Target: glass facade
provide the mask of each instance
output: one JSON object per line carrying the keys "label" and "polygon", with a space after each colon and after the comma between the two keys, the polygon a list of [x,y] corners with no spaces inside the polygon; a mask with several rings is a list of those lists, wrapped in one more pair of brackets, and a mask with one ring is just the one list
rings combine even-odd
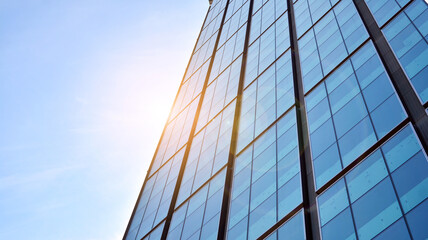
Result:
{"label": "glass facade", "polygon": [[340,239],[428,239],[428,2],[423,0],[212,0],[178,92],[124,236],[123,240],[192,239]]}

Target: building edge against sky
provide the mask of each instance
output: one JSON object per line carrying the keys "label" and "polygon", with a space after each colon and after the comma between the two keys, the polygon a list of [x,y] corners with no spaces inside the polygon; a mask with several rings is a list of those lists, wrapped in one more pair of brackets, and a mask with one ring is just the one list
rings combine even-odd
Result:
{"label": "building edge against sky", "polygon": [[421,0],[213,0],[209,8],[173,106],[123,238],[127,240],[154,239],[423,239],[428,239],[428,163],[427,159],[428,137],[428,4]]}

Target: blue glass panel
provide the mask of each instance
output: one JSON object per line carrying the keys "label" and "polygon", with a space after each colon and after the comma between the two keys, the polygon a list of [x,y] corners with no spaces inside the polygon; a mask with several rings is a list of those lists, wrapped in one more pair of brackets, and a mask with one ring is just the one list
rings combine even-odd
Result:
{"label": "blue glass panel", "polygon": [[276,231],[270,235],[266,238],[264,239],[267,240],[277,240],[278,239],[277,235],[278,235]]}
{"label": "blue glass panel", "polygon": [[386,178],[354,203],[352,207],[356,226],[359,238],[360,239],[371,239],[401,217],[401,211],[392,186],[390,179]]}
{"label": "blue glass panel", "polygon": [[296,174],[292,179],[279,189],[278,190],[278,218],[280,219],[283,217],[296,207],[302,202],[301,184],[300,175],[301,174]]}
{"label": "blue glass panel", "polygon": [[251,198],[250,211],[251,211],[261,204],[264,201],[271,195],[276,191],[276,167],[272,168],[258,180],[257,181],[253,183],[251,190]]}
{"label": "blue glass panel", "polygon": [[[425,239],[428,235],[426,230],[428,207],[426,203],[428,196],[428,161],[418,142],[410,124],[396,134],[378,149],[347,173],[344,178],[340,179],[318,197],[320,222],[322,227],[322,234],[324,239],[355,239],[352,223],[354,223],[359,239]],[[406,226],[405,219],[412,235],[410,236]],[[348,198],[352,206],[349,208]],[[403,213],[407,215],[403,218]]]}
{"label": "blue glass panel", "polygon": [[276,164],[276,144],[273,144],[266,149],[253,160],[252,183],[253,183],[257,180],[270,169]]}
{"label": "blue glass panel", "polygon": [[376,137],[372,126],[368,117],[365,118],[355,126],[338,141],[344,167],[345,166],[349,165],[354,159],[360,155],[367,149],[376,142]]}
{"label": "blue glass panel", "polygon": [[260,155],[263,151],[273,143],[274,143],[276,139],[275,128],[273,127],[268,130],[260,137],[255,141],[254,145],[254,149],[253,156],[256,157]]}
{"label": "blue glass panel", "polygon": [[176,225],[177,226],[184,221],[187,209],[188,203],[187,201],[186,203],[176,210],[173,215],[170,226],[170,231],[171,233],[171,229],[175,229]]}
{"label": "blue glass panel", "polygon": [[387,73],[382,73],[379,77],[368,85],[363,91],[363,95],[369,111],[371,112],[390,96],[394,92],[391,86],[391,84],[386,74]]}
{"label": "blue glass panel", "polygon": [[[196,239],[203,239],[212,240],[217,239],[217,237],[219,225],[220,214],[218,213],[212,218],[202,227],[202,231],[200,236],[198,235]],[[206,220],[206,218],[204,218],[204,223]],[[208,211],[208,207],[207,205],[207,209]]]}
{"label": "blue glass panel", "polygon": [[221,204],[223,196],[223,189],[221,189],[211,196],[208,200],[207,200],[205,213],[204,214],[204,224],[205,224],[213,218],[221,209]]}
{"label": "blue glass panel", "polygon": [[294,4],[294,8],[296,19],[296,25],[298,39],[312,24],[312,21],[310,16],[308,4],[307,0],[299,0]]}
{"label": "blue glass panel", "polygon": [[377,134],[378,138],[381,138],[387,134],[391,129],[397,125],[406,118],[406,116],[401,106],[399,101],[395,95],[392,95],[376,109],[371,113],[373,124]]}
{"label": "blue glass panel", "polygon": [[395,184],[396,188],[398,194],[403,207],[405,213],[409,211],[418,204],[427,198],[428,198],[428,163],[424,153],[420,151],[410,159],[392,173],[392,178]]}
{"label": "blue glass panel", "polygon": [[[295,119],[296,113],[294,108],[292,108],[287,114],[280,119],[278,121],[276,125],[277,129],[277,136],[281,136],[287,131],[294,125],[296,124],[296,120]],[[281,155],[278,156],[282,157]]]}
{"label": "blue glass panel", "polygon": [[298,151],[297,147],[287,155],[277,163],[278,179],[278,187],[281,187],[300,171],[300,163],[299,158]]}
{"label": "blue glass panel", "polygon": [[[426,19],[427,19],[428,13],[428,9],[424,1],[420,0],[417,0],[406,8],[405,11],[406,13],[413,22],[413,23],[422,35],[428,40],[428,23]],[[410,0],[403,0],[401,1],[407,2]]]}
{"label": "blue glass panel", "polygon": [[318,198],[320,217],[320,221],[322,226],[324,225],[350,205],[349,204],[347,195],[344,180],[342,179],[336,183],[322,194]]}
{"label": "blue glass panel", "polygon": [[[325,83],[329,94],[330,94],[340,85],[349,78],[354,75],[354,72],[351,64],[350,61],[347,61],[341,65],[340,68],[335,71],[326,79]],[[351,82],[347,84],[350,86],[343,88],[345,89],[350,88],[348,89],[352,89],[355,84]],[[338,93],[336,94],[341,94],[339,93]],[[339,98],[338,98],[336,99],[341,99]]]}
{"label": "blue glass panel", "polygon": [[398,4],[395,0],[366,0],[367,4],[369,8],[373,14],[379,26],[381,26],[393,16],[394,14],[400,10],[400,6]]}
{"label": "blue glass panel", "polygon": [[182,230],[184,224],[182,221],[178,226],[174,228],[170,228],[169,232],[168,233],[167,239],[170,240],[180,239]]}
{"label": "blue glass panel", "polygon": [[334,143],[336,139],[335,137],[333,125],[331,119],[327,121],[313,133],[312,133],[310,137],[311,141],[311,145],[312,155],[314,159],[318,156],[325,150]]}
{"label": "blue glass panel", "polygon": [[324,152],[321,155],[314,159],[314,168],[316,179],[316,183],[317,189],[324,185],[326,183],[339,172],[342,168],[339,155],[337,144],[333,144]]}
{"label": "blue glass panel", "polygon": [[356,240],[356,239],[351,213],[349,208],[347,208],[343,211],[333,219],[324,226],[322,228],[322,233],[323,239],[328,240],[335,240],[339,239],[350,240]]}
{"label": "blue glass panel", "polygon": [[309,129],[311,133],[315,131],[331,117],[328,100],[329,99],[325,98],[308,113],[308,117]]}
{"label": "blue glass panel", "polygon": [[392,239],[409,240],[411,239],[405,223],[403,219],[404,218],[401,218],[374,238],[374,240],[388,240]]}
{"label": "blue glass panel", "polygon": [[255,239],[257,238],[268,229],[276,222],[276,195],[274,194],[256,208],[256,209],[250,213],[249,228],[248,239]]}
{"label": "blue glass panel", "polygon": [[[297,143],[296,114],[293,108],[286,115],[279,119],[277,123],[267,130],[252,144],[236,157],[236,163],[234,171],[231,205],[229,216],[228,234],[239,237],[245,237],[247,234],[241,231],[249,231],[249,238],[254,239],[258,237],[271,226],[280,218],[286,215],[302,202],[300,176],[300,166]],[[249,217],[250,225],[248,227],[240,221]]]}
{"label": "blue glass panel", "polygon": [[247,240],[247,233],[248,217],[246,217],[243,219],[237,224],[234,227],[230,228],[229,228],[227,236],[228,236],[228,239]]}
{"label": "blue glass panel", "polygon": [[389,169],[392,172],[400,166],[418,152],[421,148],[416,137],[413,132],[411,127],[407,126],[386,143],[382,147]]}
{"label": "blue glass panel", "polygon": [[278,239],[285,239],[302,240],[306,239],[305,234],[303,212],[301,211],[298,213],[280,227],[279,227],[277,231],[278,233]]}
{"label": "blue glass panel", "polygon": [[333,116],[337,137],[339,138],[341,137],[358,123],[368,114],[361,94],[359,94],[350,101],[342,108],[335,114]]}
{"label": "blue glass panel", "polygon": [[346,175],[347,184],[349,192],[349,196],[352,203],[355,201],[383,179],[388,175],[384,160],[380,151],[376,151],[367,158],[360,164]]}
{"label": "blue glass panel", "polygon": [[248,189],[241,194],[241,195],[234,197],[231,202],[229,217],[229,228],[233,227],[236,224],[243,218],[248,214],[249,208],[249,196],[250,192],[248,187]]}
{"label": "blue glass panel", "polygon": [[[315,176],[318,188],[341,169],[349,164],[407,117],[406,115],[377,54],[371,42],[369,42],[355,53],[351,58],[340,66],[310,93],[306,96],[308,124],[310,132],[312,156],[314,160]],[[331,148],[329,153],[324,153],[335,141],[339,145],[339,157]],[[315,163],[320,155],[324,155],[321,162]],[[341,14],[346,12],[349,6],[345,6]],[[333,114],[333,124],[329,117]],[[321,178],[319,174],[327,174]]]}
{"label": "blue glass panel", "polygon": [[162,232],[164,227],[164,223],[160,224],[155,230],[153,230],[148,239],[151,240],[160,240],[161,238]]}
{"label": "blue glass panel", "polygon": [[189,237],[197,231],[198,231],[201,226],[201,222],[202,223],[205,206],[203,205],[198,208],[191,214],[186,217],[185,223],[183,229],[182,237],[183,239],[187,239]]}
{"label": "blue glass panel", "polygon": [[281,159],[286,155],[288,155],[292,150],[296,148],[298,140],[297,131],[296,126],[294,125],[283,134],[282,135],[278,137],[277,143],[278,147],[278,158]]}
{"label": "blue glass panel", "polygon": [[206,239],[217,238],[217,232],[216,228],[218,228],[221,203],[223,199],[223,190],[226,170],[224,170],[217,174],[214,178],[198,191],[188,200],[174,212],[168,234],[168,239],[198,239],[201,232]]}
{"label": "blue glass panel", "polygon": [[406,216],[410,230],[411,233],[414,239],[427,239],[428,237],[428,217],[427,219],[428,211],[428,200],[425,200],[424,202],[419,205],[414,209],[406,215]]}
{"label": "blue glass panel", "polygon": [[306,106],[306,108],[308,112],[312,110],[319,102],[327,96],[326,93],[326,89],[322,87],[317,87],[319,88],[315,88],[310,94],[306,96],[305,100]]}
{"label": "blue glass panel", "polygon": [[236,158],[235,157],[234,170],[234,174],[238,173],[239,172],[250,163],[251,163],[252,157],[252,147],[250,147],[245,150]]}
{"label": "blue glass panel", "polygon": [[428,72],[427,68],[428,64],[426,60],[428,57],[427,28],[428,22],[426,17],[428,10],[428,5],[421,0],[417,0],[412,3],[402,12],[384,27],[383,31],[390,44],[411,81],[423,103],[425,103],[428,99],[428,83],[424,79],[428,77]]}
{"label": "blue glass panel", "polygon": [[239,195],[249,187],[251,183],[251,164],[250,164],[247,166],[242,170],[238,173],[234,175],[232,191],[233,192],[233,196],[237,196]]}
{"label": "blue glass panel", "polygon": [[[331,104],[331,108],[333,115],[337,112],[342,108],[357,95],[360,91],[357,81],[354,74],[348,76],[340,85],[329,94],[329,96]],[[338,73],[342,72],[343,68],[340,68],[334,73]],[[328,81],[332,78],[329,78],[326,82],[327,86],[329,85],[330,81]]]}

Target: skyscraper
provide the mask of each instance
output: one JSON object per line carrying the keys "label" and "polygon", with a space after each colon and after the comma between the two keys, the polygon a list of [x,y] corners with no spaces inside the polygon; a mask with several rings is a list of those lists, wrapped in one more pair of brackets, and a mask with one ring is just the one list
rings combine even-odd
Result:
{"label": "skyscraper", "polygon": [[124,236],[125,240],[156,239],[416,239],[428,239],[428,115],[428,4],[422,0],[214,0],[209,8],[179,90]]}

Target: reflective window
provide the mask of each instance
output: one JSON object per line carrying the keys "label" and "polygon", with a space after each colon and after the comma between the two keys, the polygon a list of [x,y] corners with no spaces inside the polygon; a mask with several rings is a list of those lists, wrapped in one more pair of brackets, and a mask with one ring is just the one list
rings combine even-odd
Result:
{"label": "reflective window", "polygon": [[183,202],[190,194],[194,192],[208,180],[213,175],[223,167],[227,163],[229,155],[234,114],[235,105],[233,101],[229,106],[216,117],[205,127],[198,133],[194,137],[188,157],[177,200],[176,207]]}
{"label": "reflective window", "polygon": [[[233,0],[229,1],[228,9],[225,20],[228,21],[232,16],[238,12],[239,12],[240,18],[240,20],[244,20],[243,16],[241,15],[244,13],[248,15],[249,5],[248,6],[249,2],[248,0]],[[244,8],[241,7],[245,4],[246,4]],[[244,11],[244,12],[241,12],[238,11]],[[246,22],[246,19],[245,20]]]}
{"label": "reflective window", "polygon": [[310,140],[317,188],[321,187],[342,169],[348,165],[378,140],[384,136],[399,123],[407,117],[404,111],[376,52],[371,42],[364,46],[339,67],[306,97],[308,122],[310,133]]}
{"label": "reflective window", "polygon": [[370,10],[374,16],[377,22],[380,27],[383,25],[392,17],[403,7],[411,0],[365,0]]}
{"label": "reflective window", "polygon": [[222,203],[226,171],[224,169],[208,183],[194,194],[191,198],[178,207],[173,214],[168,234],[167,239],[217,239],[218,228],[219,226],[220,212]]}
{"label": "reflective window", "polygon": [[294,3],[294,7],[296,22],[296,26],[297,34],[298,38],[299,38],[332,7],[339,0],[300,0]]}
{"label": "reflective window", "polygon": [[150,230],[164,219],[166,218],[168,210],[170,206],[173,192],[176,185],[177,179],[184,153],[184,148],[167,162],[152,176],[148,179],[140,198],[131,224],[127,239],[135,239],[135,235],[139,240],[146,235]]}
{"label": "reflective window", "polygon": [[[280,18],[249,46],[248,51],[246,67],[244,86],[246,87],[258,76],[267,68],[279,57],[288,49],[290,45],[287,14],[283,14]],[[254,26],[253,23],[250,25]]]}
{"label": "reflective window", "polygon": [[143,238],[145,239],[142,240],[160,240],[161,238],[161,237],[164,227],[165,222],[163,222],[163,223],[156,227],[150,234]]}
{"label": "reflective window", "polygon": [[[263,5],[261,8],[257,8],[257,2],[261,3],[262,1],[254,1],[252,20],[250,32],[250,36],[249,43],[252,43],[274,23],[277,19],[281,17],[282,19],[280,24],[278,24],[276,29],[280,32],[287,30],[288,33],[287,25],[289,25],[284,21],[287,21],[287,15],[283,13],[287,10],[287,5],[286,1],[280,0],[268,0],[270,1],[263,0]],[[289,45],[289,42],[285,43]]]}
{"label": "reflective window", "polygon": [[[369,37],[354,5],[351,0],[342,0],[316,24],[298,41],[303,83],[305,92],[309,91],[322,77],[327,75],[332,70],[345,58]],[[299,0],[296,4],[300,2]]]}
{"label": "reflective window", "polygon": [[242,54],[244,48],[244,44],[246,29],[246,23],[228,40],[227,40],[225,44],[219,47],[216,53],[212,68],[210,75],[210,80],[215,78],[221,73],[237,58]]}
{"label": "reflective window", "polygon": [[[428,209],[425,203],[428,196],[428,164],[426,155],[423,151],[411,126],[408,125],[365,159],[342,178],[318,197],[319,210],[323,239],[356,239],[356,235],[361,239],[392,239],[391,235],[395,239],[411,239],[410,235],[415,239],[424,239],[428,237],[426,213]],[[405,226],[404,220],[408,222],[410,233]],[[354,225],[356,230],[355,234]]]}
{"label": "reflective window", "polygon": [[422,0],[415,0],[402,12],[383,28],[383,32],[399,60],[420,98],[423,104],[428,101],[428,47],[428,4]]}
{"label": "reflective window", "polygon": [[172,121],[191,101],[201,93],[206,77],[208,69],[209,62],[207,62],[199,69],[186,81],[181,85],[172,110],[171,111],[170,117],[168,122]]}
{"label": "reflective window", "polygon": [[198,120],[196,131],[199,131],[202,127],[222,110],[227,105],[236,98],[237,94],[242,58],[240,57],[229,67],[218,76],[214,81],[210,82],[206,89],[204,98]]}
{"label": "reflective window", "polygon": [[[286,215],[301,203],[302,199],[301,192],[300,171],[299,158],[297,144],[296,114],[293,108],[273,126],[269,129],[238,155],[235,161],[228,226],[228,236],[229,240],[233,236],[239,236],[245,239],[256,239],[280,219]],[[243,223],[243,219],[248,219],[248,225]]]}
{"label": "reflective window", "polygon": [[227,1],[225,0],[219,1],[214,1],[210,8],[205,21],[203,28],[201,32],[190,61],[184,79],[187,79],[197,71],[202,64],[206,62],[211,57],[216,40],[224,13],[225,6]]}
{"label": "reflective window", "polygon": [[183,145],[187,143],[199,101],[199,96],[184,110],[173,120],[166,125],[162,138],[151,167],[150,174],[151,175],[164,163],[172,157]]}
{"label": "reflective window", "polygon": [[244,91],[242,99],[242,106],[240,118],[240,123],[238,137],[238,151],[242,150],[251,141],[264,130],[294,104],[294,94],[292,74],[291,57],[290,52],[288,51],[281,57],[262,74],[249,86]]}
{"label": "reflective window", "polygon": [[[249,5],[249,1],[246,1],[243,6],[242,4],[241,6],[242,2],[243,1],[240,0],[236,1],[232,1],[229,5],[228,10],[226,14],[226,18],[219,41],[219,46],[221,46],[239,29],[247,22],[248,18]],[[232,13],[233,12],[233,16],[230,16]],[[239,6],[239,9],[235,9],[238,8]]]}
{"label": "reflective window", "polygon": [[300,211],[294,216],[288,220],[270,235],[265,239],[270,240],[278,240],[285,239],[302,240],[306,240],[305,233],[304,220],[303,211]]}

